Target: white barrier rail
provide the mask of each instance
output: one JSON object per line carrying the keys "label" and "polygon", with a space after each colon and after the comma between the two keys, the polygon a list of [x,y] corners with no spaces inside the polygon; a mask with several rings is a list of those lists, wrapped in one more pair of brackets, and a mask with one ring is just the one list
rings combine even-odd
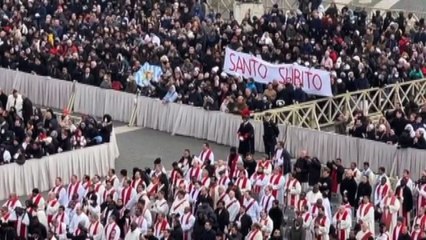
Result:
{"label": "white barrier rail", "polygon": [[[111,114],[114,120],[127,121],[131,117],[136,120],[138,126],[145,127],[174,134],[188,136],[203,139],[225,145],[236,146],[238,141],[236,132],[241,122],[241,117],[220,112],[207,111],[203,109],[181,104],[163,104],[160,100],[144,97],[138,97],[135,104],[135,94],[107,90],[85,85],[76,84],[75,102],[74,111],[82,113],[91,113],[99,117],[106,113]],[[285,140],[288,149],[295,157],[301,149],[307,149],[310,155],[315,156],[325,162],[339,157],[343,159],[345,166],[354,161],[361,165],[364,161],[368,161],[373,169],[383,166],[393,174],[400,174],[403,169],[409,169],[415,174],[419,174],[426,166],[424,159],[425,150],[407,149],[398,149],[394,146],[379,142],[339,135],[291,126],[279,125],[280,133],[279,139]],[[55,107],[62,108],[67,101],[63,95],[68,95],[68,89],[72,89],[72,83],[24,73],[20,73],[10,70],[0,69],[0,88],[10,90],[15,87],[22,92],[29,92],[28,96],[32,99],[34,103],[42,105],[47,103],[44,95],[51,96],[50,101],[59,101],[54,103]],[[255,129],[255,148],[258,152],[264,150],[262,137],[263,133],[262,121],[252,121]],[[38,84],[42,86],[51,85],[57,85],[47,87],[44,94],[39,95],[31,93],[30,89],[43,89]],[[61,94],[61,86],[64,86],[64,94]],[[25,81],[34,81],[29,84]],[[134,116],[131,115],[134,108]],[[23,85],[24,89],[18,87]]]}

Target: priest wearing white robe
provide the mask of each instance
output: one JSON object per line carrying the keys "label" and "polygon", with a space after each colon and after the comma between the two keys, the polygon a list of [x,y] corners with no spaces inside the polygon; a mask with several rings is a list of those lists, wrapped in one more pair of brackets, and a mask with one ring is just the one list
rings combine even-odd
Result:
{"label": "priest wearing white robe", "polygon": [[389,190],[387,196],[384,198],[380,204],[380,208],[382,215],[382,217],[381,222],[384,223],[387,229],[393,229],[397,223],[397,219],[399,211],[401,206],[400,202],[396,196],[394,194],[393,190]]}
{"label": "priest wearing white robe", "polygon": [[192,238],[192,231],[196,220],[191,211],[191,209],[190,207],[186,207],[183,215],[181,215],[180,220],[181,225],[183,233],[183,240],[191,240]]}
{"label": "priest wearing white robe", "polygon": [[374,207],[372,203],[370,201],[368,196],[364,196],[362,200],[362,204],[358,207],[356,214],[356,218],[359,223],[366,223],[368,226],[370,230],[370,232],[374,234],[375,231],[374,226]]}
{"label": "priest wearing white robe", "polygon": [[237,215],[238,215],[240,207],[240,202],[237,200],[235,196],[235,192],[231,190],[228,194],[228,197],[225,202],[225,208],[228,210],[229,214],[229,218],[230,222],[234,222]]}
{"label": "priest wearing white robe", "polygon": [[351,212],[346,210],[346,206],[340,206],[338,210],[333,217],[333,223],[336,229],[337,239],[340,240],[345,240],[349,238],[350,230],[351,232],[352,222],[352,217],[350,214]]}
{"label": "priest wearing white robe", "polygon": [[137,223],[133,222],[130,225],[130,229],[125,236],[124,240],[138,240],[140,239],[141,231],[137,226]]}
{"label": "priest wearing white robe", "polygon": [[185,198],[185,192],[181,191],[179,191],[177,195],[177,198],[174,200],[170,209],[170,215],[175,215],[179,214],[179,216],[182,216],[184,213],[184,209],[191,206],[187,198]]}

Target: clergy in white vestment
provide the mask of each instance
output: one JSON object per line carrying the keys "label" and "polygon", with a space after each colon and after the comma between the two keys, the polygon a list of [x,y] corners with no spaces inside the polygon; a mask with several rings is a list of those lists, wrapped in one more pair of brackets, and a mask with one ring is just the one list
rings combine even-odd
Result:
{"label": "clergy in white vestment", "polygon": [[237,198],[236,200],[235,193],[233,190],[230,190],[228,194],[228,198],[226,198],[224,202],[225,204],[225,208],[229,213],[229,220],[230,222],[234,222],[236,217],[239,212],[240,208],[240,203]]}
{"label": "clergy in white vestment", "polygon": [[202,165],[206,166],[209,165],[214,165],[214,154],[208,143],[204,143],[202,149],[198,158],[201,160]]}
{"label": "clergy in white vestment", "polygon": [[136,208],[135,211],[135,215],[131,216],[131,223],[136,223],[136,227],[139,228],[139,229],[142,234],[146,234],[148,230],[148,227],[147,222],[143,214],[143,210],[142,212],[141,208]]}
{"label": "clergy in white vestment", "polygon": [[345,206],[340,206],[338,210],[334,215],[333,217],[333,221],[332,221],[336,229],[337,240],[345,240],[349,238],[350,230],[351,232],[352,222],[352,216],[351,216],[349,211],[346,210]]}
{"label": "clergy in white vestment", "polygon": [[158,213],[157,218],[153,226],[153,229],[154,235],[157,239],[161,239],[163,236],[164,231],[170,228],[170,226],[165,215],[163,214],[159,214]]}
{"label": "clergy in white vestment", "polygon": [[272,194],[272,186],[266,186],[264,191],[265,193],[263,196],[260,200],[260,204],[263,210],[265,210],[266,212],[270,212],[269,211],[273,205],[273,201],[275,200],[274,196]]}
{"label": "clergy in white vestment", "polygon": [[369,240],[370,238],[374,238],[374,233],[370,231],[371,229],[371,228],[367,222],[363,222],[361,225],[361,231],[359,231],[356,235],[356,240]]}
{"label": "clergy in white vestment", "polygon": [[323,195],[322,194],[319,190],[319,189],[318,185],[314,185],[312,190],[310,191],[306,194],[306,198],[310,206],[311,204],[311,206],[315,205],[318,199],[322,199]]}
{"label": "clergy in white vestment", "polygon": [[387,179],[386,177],[382,177],[380,181],[382,181],[376,187],[374,193],[374,206],[379,207],[380,205],[380,204],[385,197],[388,196],[388,192],[391,188],[387,183]]}
{"label": "clergy in white vestment", "polygon": [[215,175],[218,180],[221,178],[221,173],[222,171],[224,175],[229,176],[229,168],[227,164],[224,160],[221,159],[217,161],[215,169]]}
{"label": "clergy in white vestment", "polygon": [[273,222],[271,218],[269,216],[265,210],[263,210],[260,212],[260,216],[259,223],[260,223],[262,232],[265,238],[268,239],[271,234],[272,234],[273,228]]}
{"label": "clergy in white vestment", "polygon": [[352,171],[355,182],[356,180],[357,186],[361,181],[362,174],[361,172],[357,167],[357,163],[353,162],[352,162],[350,167]]}
{"label": "clergy in white vestment", "polygon": [[102,197],[105,190],[105,187],[101,180],[99,175],[95,175],[92,179],[93,186],[95,191],[98,196],[98,200],[97,200],[99,205],[103,204],[102,203]]}
{"label": "clergy in white vestment", "polygon": [[67,188],[67,204],[72,199],[74,195],[77,195],[78,197],[78,201],[81,202],[85,194],[85,190],[81,183],[76,175],[73,175],[70,180],[70,183]]}
{"label": "clergy in white vestment", "polygon": [[219,174],[218,180],[217,184],[220,186],[222,186],[226,188],[227,188],[230,182],[230,178],[228,174],[227,175],[227,171],[220,171]]}
{"label": "clergy in white vestment", "polygon": [[261,227],[259,223],[255,222],[252,226],[251,231],[249,232],[245,238],[245,240],[262,240],[264,239],[263,236],[261,229]]}
{"label": "clergy in white vestment", "polygon": [[256,171],[260,168],[264,169],[263,170],[263,173],[267,176],[271,175],[272,173],[272,162],[269,160],[267,160],[267,156],[264,156],[257,162]]}
{"label": "clergy in white vestment", "polygon": [[425,210],[422,206],[419,210],[418,208],[417,215],[415,217],[413,221],[413,226],[418,225],[422,232],[426,230],[426,217]]}
{"label": "clergy in white vestment", "polygon": [[246,214],[251,217],[253,222],[258,222],[260,214],[261,209],[262,210],[257,201],[251,196],[251,192],[249,191],[245,191],[247,192],[244,192],[243,204],[245,208]]}
{"label": "clergy in white vestment", "polygon": [[393,239],[399,240],[398,239],[399,237],[403,231],[406,226],[404,224],[404,219],[403,217],[398,217],[397,222],[397,223],[393,229],[390,229],[391,237]]}
{"label": "clergy in white vestment", "polygon": [[118,199],[118,191],[113,187],[113,183],[110,181],[106,181],[105,184],[105,189],[101,197],[101,198],[102,203],[106,202],[108,198],[112,198],[110,199],[116,202]]}
{"label": "clergy in white vestment", "polygon": [[328,240],[329,238],[329,230],[331,222],[330,221],[325,214],[323,206],[318,208],[318,213],[317,217],[313,220],[315,238],[319,240]]}
{"label": "clergy in white vestment", "polygon": [[161,191],[157,193],[157,199],[154,203],[151,208],[151,211],[157,214],[160,214],[167,215],[169,211],[169,206],[164,196],[164,192],[162,191]]}
{"label": "clergy in white vestment", "polygon": [[134,201],[131,201],[137,196],[136,189],[131,186],[131,180],[129,180],[123,183],[123,187],[121,190],[119,195],[121,200],[123,201],[123,204],[126,209],[132,209],[135,203]]}
{"label": "clergy in white vestment", "polygon": [[376,176],[375,174],[370,167],[370,166],[369,162],[365,162],[364,161],[363,166],[362,176],[366,176],[368,179],[370,183],[374,184],[376,181]]}
{"label": "clergy in white vestment", "polygon": [[9,212],[10,212],[14,211],[16,207],[22,207],[22,204],[19,198],[16,194],[17,193],[10,193],[9,196],[8,200],[3,204],[3,207],[7,207]]}
{"label": "clergy in white vestment", "polygon": [[384,223],[387,229],[394,229],[394,228],[397,223],[397,219],[399,210],[401,206],[400,202],[396,196],[395,196],[393,191],[391,188],[388,192],[386,197],[381,201],[380,206],[381,214],[382,212],[381,222]]}
{"label": "clergy in white vestment", "polygon": [[201,187],[202,186],[208,189],[210,186],[211,181],[208,170],[207,169],[203,169],[202,171],[201,180],[200,179],[201,183]]}
{"label": "clergy in white vestment", "polygon": [[416,185],[412,179],[411,179],[410,175],[410,171],[408,169],[404,169],[402,177],[398,179],[396,186],[397,187],[401,185],[401,180],[404,179],[405,179],[406,182],[406,186],[413,192],[415,191]]}
{"label": "clergy in white vestment", "polygon": [[108,222],[105,227],[102,236],[101,240],[119,240],[120,238],[121,231],[119,226],[117,224],[115,215],[111,215],[108,220]]}
{"label": "clergy in white vestment", "polygon": [[75,213],[70,221],[69,230],[70,233],[74,233],[77,229],[80,223],[84,224],[83,225],[83,227],[87,228],[89,225],[89,221],[90,223],[88,216],[84,213],[81,205],[80,204],[77,204],[76,208],[75,206]]}
{"label": "clergy in white vestment", "polygon": [[185,177],[186,181],[189,182],[193,182],[193,180],[197,180],[195,181],[201,180],[201,176],[202,170],[200,160],[197,158],[195,156],[192,162],[192,166],[189,169]]}
{"label": "clergy in white vestment", "polygon": [[99,220],[99,215],[95,214],[91,214],[89,218],[90,223],[87,230],[88,237],[93,239],[94,240],[101,240],[102,235],[104,230],[104,228],[102,224]]}
{"label": "clergy in white vestment", "polygon": [[[122,186],[121,182],[120,184],[120,179],[118,178],[116,174],[115,169],[109,169],[106,180],[111,182],[113,187],[116,191],[119,191]],[[123,180],[126,181],[127,176],[123,176]],[[125,171],[126,175],[127,175],[127,170],[126,173]]]}
{"label": "clergy in white vestment", "polygon": [[374,234],[375,231],[374,226],[374,207],[372,203],[370,201],[368,196],[364,196],[361,204],[358,208],[356,214],[356,218],[357,222],[362,223],[366,223],[370,229],[370,232]]}
{"label": "clergy in white vestment", "polygon": [[379,234],[380,235],[376,236],[376,240],[391,240],[389,231],[388,230],[384,224],[380,224],[379,227]]}
{"label": "clergy in white vestment", "polygon": [[189,202],[194,205],[197,201],[201,188],[201,183],[200,181],[196,181],[192,184],[190,184],[189,197]]}
{"label": "clergy in white vestment", "polygon": [[302,222],[302,226],[305,231],[305,240],[310,240],[314,239],[313,230],[313,221],[314,219],[312,215],[309,210],[309,206],[307,205],[306,205],[299,211],[298,212],[299,216],[301,216]]}
{"label": "clergy in white vestment", "polygon": [[34,188],[32,191],[31,200],[32,203],[35,208],[36,214],[37,217],[40,223],[46,227],[47,230],[49,227],[48,221],[45,210],[46,206],[46,202],[42,196],[38,188]]}
{"label": "clergy in white vestment", "polygon": [[300,195],[302,191],[301,185],[299,181],[291,174],[289,174],[288,177],[287,181],[285,185],[286,197],[286,201],[287,207],[289,207],[293,209],[296,209],[296,206],[298,202]]}
{"label": "clergy in white vestment", "polygon": [[242,192],[246,191],[251,190],[251,183],[245,171],[240,171],[239,174],[238,178],[236,179],[235,186],[237,186],[240,190]]}
{"label": "clergy in white vestment", "polygon": [[59,221],[66,224],[69,224],[69,218],[66,212],[65,207],[61,205],[58,209],[58,212],[53,216],[52,221]]}
{"label": "clergy in white vestment", "polygon": [[140,228],[137,227],[137,223],[133,222],[130,224],[130,228],[129,230],[126,234],[124,240],[139,240],[140,238],[141,232]]}
{"label": "clergy in white vestment", "polygon": [[255,196],[259,199],[260,199],[263,197],[264,193],[264,189],[268,184],[268,180],[269,180],[265,174],[264,175],[263,169],[262,167],[258,167],[256,171],[250,178],[250,180],[252,187],[254,195]]}
{"label": "clergy in white vestment", "polygon": [[284,202],[284,198],[285,192],[284,188],[285,184],[285,179],[280,168],[274,168],[273,173],[269,178],[268,185],[271,185],[273,189],[272,191],[272,195],[278,200],[279,200],[280,204],[283,204]]}
{"label": "clergy in white vestment", "polygon": [[226,193],[226,188],[223,186],[218,186],[218,196],[215,200],[214,207],[215,205],[215,210],[217,205],[219,203],[217,202],[224,201],[222,202],[227,202],[229,198],[227,191]]}
{"label": "clergy in white vestment", "polygon": [[187,198],[185,198],[185,192],[181,191],[179,191],[177,195],[177,198],[174,200],[170,209],[169,215],[175,215],[179,214],[179,216],[182,216],[184,213],[184,209],[191,206]]}
{"label": "clergy in white vestment", "polygon": [[67,231],[66,224],[59,221],[52,221],[50,224],[50,228],[49,228],[51,232],[52,232],[56,235],[58,240],[66,240],[67,238],[66,233],[67,235]]}
{"label": "clergy in white vestment", "polygon": [[196,220],[191,211],[191,209],[190,207],[186,207],[183,215],[181,215],[180,220],[181,226],[183,233],[183,240],[189,240],[193,239],[191,237],[194,225]]}
{"label": "clergy in white vestment", "polygon": [[56,194],[52,192],[49,192],[48,195],[48,199],[46,209],[47,221],[49,225],[52,221],[53,217],[58,211],[60,204],[56,197]]}
{"label": "clergy in white vestment", "polygon": [[414,224],[413,229],[411,233],[411,239],[414,240],[418,240],[422,239],[422,232],[419,225],[415,225]]}

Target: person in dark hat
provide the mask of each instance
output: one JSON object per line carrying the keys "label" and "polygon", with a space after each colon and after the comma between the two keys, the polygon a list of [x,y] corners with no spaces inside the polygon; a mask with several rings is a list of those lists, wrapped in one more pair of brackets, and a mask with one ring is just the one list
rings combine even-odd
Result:
{"label": "person in dark hat", "polygon": [[250,111],[246,107],[241,113],[241,114],[243,121],[240,125],[239,129],[238,130],[238,136],[239,142],[238,153],[242,155],[244,157],[249,153],[254,154],[254,129],[252,125],[249,121],[250,115]]}

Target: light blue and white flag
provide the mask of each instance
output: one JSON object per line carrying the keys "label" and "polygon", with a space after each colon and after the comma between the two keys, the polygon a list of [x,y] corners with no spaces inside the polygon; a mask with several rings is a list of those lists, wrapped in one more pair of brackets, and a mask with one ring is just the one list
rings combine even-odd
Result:
{"label": "light blue and white flag", "polygon": [[162,69],[160,66],[156,65],[152,65],[147,62],[145,62],[141,67],[135,74],[135,80],[138,86],[145,87],[150,85],[151,80],[155,81],[159,81],[160,78],[162,74]]}

